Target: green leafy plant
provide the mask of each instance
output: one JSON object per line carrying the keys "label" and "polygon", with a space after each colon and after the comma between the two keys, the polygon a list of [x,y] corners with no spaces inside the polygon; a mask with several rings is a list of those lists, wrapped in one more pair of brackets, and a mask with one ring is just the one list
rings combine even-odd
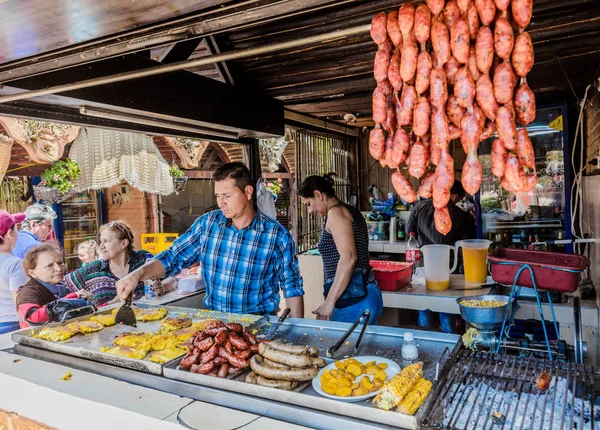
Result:
{"label": "green leafy plant", "polygon": [[281,191],[281,186],[282,182],[281,178],[278,178],[277,181],[270,182],[266,181],[265,182],[265,188],[271,191],[274,195],[278,195]]}
{"label": "green leafy plant", "polygon": [[169,170],[169,173],[171,177],[176,178],[182,178],[184,177],[184,173],[183,172],[178,166],[174,165],[172,165]]}
{"label": "green leafy plant", "polygon": [[77,163],[68,158],[67,159],[58,161],[54,163],[41,174],[41,178],[45,181],[46,186],[53,188],[62,193],[68,192],[73,186],[73,182],[78,178],[81,173],[81,169]]}

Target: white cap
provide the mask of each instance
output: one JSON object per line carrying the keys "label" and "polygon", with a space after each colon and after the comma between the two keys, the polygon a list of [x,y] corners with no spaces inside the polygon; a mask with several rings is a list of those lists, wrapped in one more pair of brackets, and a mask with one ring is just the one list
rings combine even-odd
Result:
{"label": "white cap", "polygon": [[404,337],[404,341],[414,341],[414,336],[412,332],[405,332]]}

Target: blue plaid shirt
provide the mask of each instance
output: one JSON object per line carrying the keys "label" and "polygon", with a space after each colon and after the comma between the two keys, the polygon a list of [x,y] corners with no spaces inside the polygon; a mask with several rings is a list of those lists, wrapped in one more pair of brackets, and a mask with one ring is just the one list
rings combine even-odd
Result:
{"label": "blue plaid shirt", "polygon": [[280,300],[279,289],[283,290],[283,297],[288,298],[304,295],[302,279],[300,275],[296,253],[296,246],[290,233],[280,224],[259,211],[253,221],[245,228],[238,230],[235,226],[227,224],[227,219],[219,209],[202,216],[181,236],[176,240],[170,248],[155,257],[164,265],[167,277],[175,274],[196,262],[200,263],[202,277],[206,286],[206,295],[203,303],[208,309],[226,312],[261,314],[269,314],[277,309]]}

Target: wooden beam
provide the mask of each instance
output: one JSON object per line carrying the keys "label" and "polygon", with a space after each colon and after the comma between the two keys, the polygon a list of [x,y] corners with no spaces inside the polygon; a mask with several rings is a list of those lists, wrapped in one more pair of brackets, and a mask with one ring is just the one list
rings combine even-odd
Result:
{"label": "wooden beam", "polygon": [[294,175],[290,173],[276,173],[278,172],[273,173],[267,172],[263,172],[262,177],[268,179],[280,179],[278,178],[285,179],[291,179],[295,176]]}
{"label": "wooden beam", "polygon": [[[227,83],[229,85],[235,85],[234,81],[226,62],[221,62],[214,65],[216,69],[221,77],[223,82]],[[214,36],[212,35],[202,40],[211,54],[217,54],[221,53],[221,51]]]}
{"label": "wooden beam", "polygon": [[[271,137],[283,135],[283,103],[254,90],[245,88],[234,88],[226,84],[182,70],[175,72],[141,78],[133,80],[69,91],[56,95],[36,98],[50,104],[52,109],[59,104],[77,107],[81,105],[98,106],[113,111],[141,115],[155,119],[163,120],[216,129],[220,132],[230,132],[233,137],[237,134],[247,137]],[[18,89],[33,90],[112,75],[120,73],[151,68],[159,63],[132,55],[96,62],[93,67],[82,66],[11,82],[2,88],[3,95]],[[0,108],[0,112],[10,109],[4,102]],[[152,97],[147,96],[151,89]],[[211,102],[200,102],[207,99]]]}
{"label": "wooden beam", "polygon": [[183,171],[185,176],[191,179],[212,179],[214,171],[209,171],[189,170],[185,170]]}
{"label": "wooden beam", "polygon": [[255,25],[260,26],[275,20],[296,17],[301,15],[324,10],[352,0],[269,0],[227,4],[231,0],[227,0],[212,9],[199,11],[182,17],[178,17],[144,27],[109,35],[91,42],[86,42],[48,52],[30,56],[25,59],[8,62],[0,66],[0,82],[4,82],[106,59],[150,48],[165,46],[181,40],[203,37]]}
{"label": "wooden beam", "polygon": [[355,137],[359,135],[359,130],[353,128],[352,126],[348,127],[341,126],[335,123],[326,121],[319,119],[314,118],[294,112],[286,110],[285,115],[286,120],[293,121],[306,124],[315,127],[323,129],[325,131],[333,131],[338,133],[342,133],[347,135]]}
{"label": "wooden beam", "polygon": [[160,61],[163,64],[168,64],[177,62],[187,60],[197,48],[204,39],[193,39],[191,40],[186,40],[173,44],[162,57]]}
{"label": "wooden beam", "polygon": [[202,167],[202,170],[210,170],[210,168],[219,155],[219,151],[215,150],[214,149]]}
{"label": "wooden beam", "polygon": [[318,98],[326,96],[330,96],[341,97],[351,93],[374,89],[376,85],[372,72],[353,76],[341,76],[337,79],[333,79],[325,83],[313,83],[301,86],[281,88],[267,92],[268,94],[285,102]]}

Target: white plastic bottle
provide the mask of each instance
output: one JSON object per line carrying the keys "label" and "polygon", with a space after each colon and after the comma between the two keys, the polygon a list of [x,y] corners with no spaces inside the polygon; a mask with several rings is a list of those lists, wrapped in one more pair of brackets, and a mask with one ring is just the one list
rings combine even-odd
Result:
{"label": "white plastic bottle", "polygon": [[405,332],[404,337],[404,341],[401,350],[403,360],[408,361],[413,361],[417,359],[419,354],[418,353],[418,349],[412,332]]}
{"label": "white plastic bottle", "polygon": [[420,248],[414,232],[410,232],[409,239],[407,243],[406,250],[406,263],[413,263],[413,274],[419,265],[421,257],[420,254]]}

